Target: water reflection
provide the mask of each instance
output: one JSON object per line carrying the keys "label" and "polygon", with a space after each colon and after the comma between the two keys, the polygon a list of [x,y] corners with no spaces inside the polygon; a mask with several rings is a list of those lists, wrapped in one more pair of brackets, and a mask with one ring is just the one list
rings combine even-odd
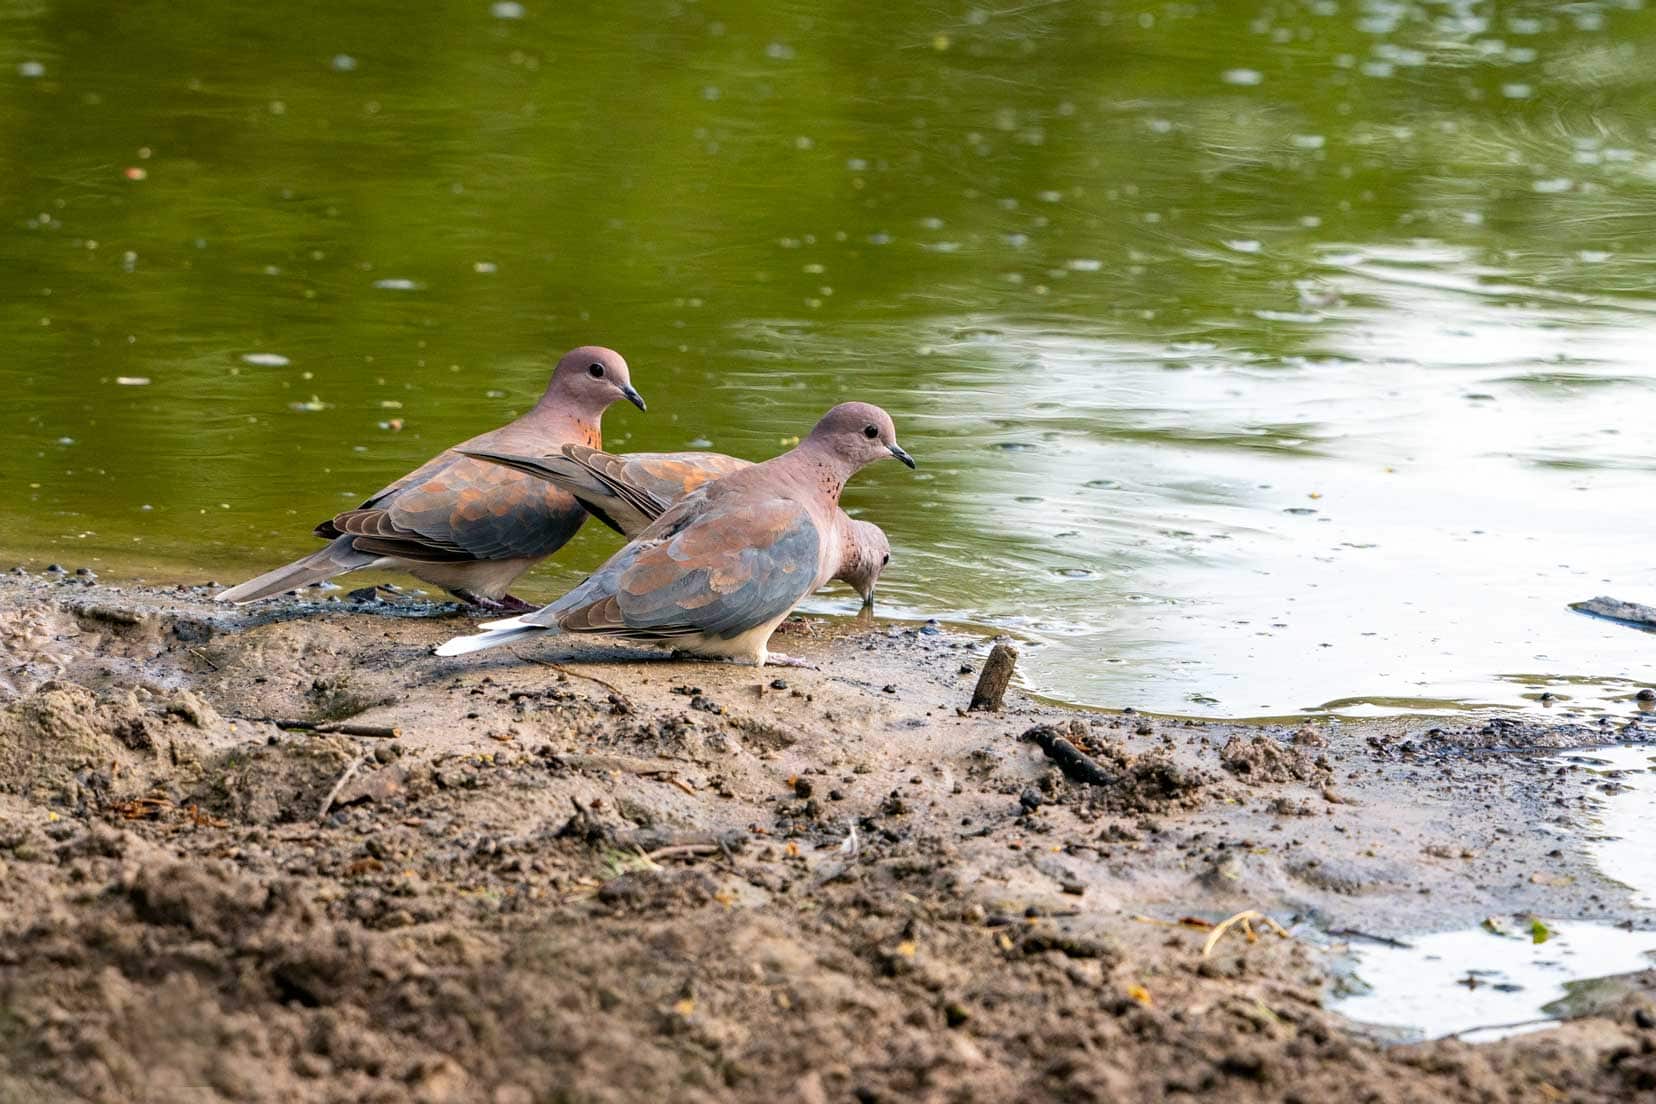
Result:
{"label": "water reflection", "polygon": [[[14,555],[156,574],[227,578],[304,551],[307,526],[452,441],[509,417],[537,394],[555,352],[588,339],[625,350],[655,413],[609,419],[611,445],[772,454],[831,402],[853,395],[886,404],[925,464],[919,484],[871,470],[846,501],[890,530],[898,551],[881,591],[899,610],[1018,630],[1035,642],[1025,667],[1035,685],[1081,701],[1232,715],[1536,705],[1540,687],[1569,685],[1561,710],[1614,709],[1650,668],[1645,637],[1564,609],[1597,592],[1649,598],[1647,487],[1656,458],[1639,421],[1656,404],[1650,259],[1656,235],[1652,11],[1593,2],[1491,13],[1473,4],[1321,2],[1260,10],[1115,3],[923,10],[868,4],[351,5],[294,16],[233,0],[186,19],[157,6],[0,6],[0,179],[6,454],[0,542]],[[539,579],[543,596],[568,584],[612,546],[592,531]]]}

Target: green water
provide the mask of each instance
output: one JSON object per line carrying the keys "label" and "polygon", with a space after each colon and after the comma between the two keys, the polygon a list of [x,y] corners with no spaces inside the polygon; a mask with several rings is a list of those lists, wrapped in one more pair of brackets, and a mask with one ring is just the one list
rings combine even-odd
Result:
{"label": "green water", "polygon": [[[1217,716],[1526,705],[1550,688],[1570,707],[1620,710],[1656,655],[1656,638],[1568,613],[1563,604],[1600,593],[1656,603],[1651,547],[1656,395],[1656,13],[1636,3],[1407,2],[880,4],[252,4],[0,3],[0,428],[6,441],[0,546],[21,562],[94,566],[105,576],[230,581],[310,549],[309,527],[450,443],[521,411],[562,348],[597,341],[623,350],[652,411],[612,410],[605,439],[615,449],[712,447],[762,458],[845,397],[886,405],[922,471],[883,464],[859,477],[846,505],[887,527],[896,549],[881,608],[1011,630],[1030,642],[1024,667],[1032,685],[1074,700]],[[524,590],[550,597],[615,547],[595,526]]]}

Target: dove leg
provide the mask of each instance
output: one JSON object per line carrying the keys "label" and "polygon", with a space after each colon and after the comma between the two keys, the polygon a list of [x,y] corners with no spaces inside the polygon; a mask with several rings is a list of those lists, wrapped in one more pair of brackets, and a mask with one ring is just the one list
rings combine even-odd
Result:
{"label": "dove leg", "polygon": [[463,589],[456,589],[451,592],[463,602],[492,612],[511,613],[526,613],[539,608],[507,593],[499,598],[493,598]]}

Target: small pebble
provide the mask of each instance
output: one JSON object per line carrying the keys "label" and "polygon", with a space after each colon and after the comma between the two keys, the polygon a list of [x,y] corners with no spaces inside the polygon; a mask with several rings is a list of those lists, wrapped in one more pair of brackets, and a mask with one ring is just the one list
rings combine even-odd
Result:
{"label": "small pebble", "polygon": [[769,683],[770,688],[774,690],[784,690],[788,688],[788,684],[784,679],[776,678]]}
{"label": "small pebble", "polygon": [[61,564],[52,563],[47,566],[46,573],[51,574],[67,574],[66,570]]}
{"label": "small pebble", "polygon": [[1635,696],[1638,701],[1649,702],[1656,701],[1656,689],[1648,688],[1643,688],[1637,692]]}

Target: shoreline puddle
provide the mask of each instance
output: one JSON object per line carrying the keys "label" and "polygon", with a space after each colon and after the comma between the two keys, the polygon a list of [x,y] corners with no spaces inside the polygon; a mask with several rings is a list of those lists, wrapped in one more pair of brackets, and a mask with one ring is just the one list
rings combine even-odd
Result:
{"label": "shoreline puddle", "polygon": [[[1400,1042],[1456,1035],[1474,1043],[1545,1028],[1593,1005],[1605,979],[1656,966],[1656,931],[1633,931],[1601,923],[1545,920],[1538,942],[1527,918],[1502,918],[1500,932],[1487,927],[1428,934],[1410,939],[1407,947],[1365,942],[1349,948],[1353,964],[1339,974],[1330,1008],[1357,1022],[1380,1028]],[[1647,843],[1656,831],[1656,745],[1622,745],[1573,751],[1554,758],[1561,766],[1584,769],[1604,778],[1601,795],[1583,827],[1584,843],[1602,875],[1630,888],[1634,908],[1656,908],[1656,856]]]}
{"label": "shoreline puddle", "polygon": [[1526,1031],[1546,1028],[1571,1011],[1571,1000],[1604,978],[1639,971],[1656,964],[1656,931],[1634,931],[1588,922],[1548,924],[1546,941],[1537,944],[1529,932],[1527,921],[1512,918],[1508,935],[1480,928],[1420,935],[1404,947],[1371,944],[1352,948],[1357,964],[1338,980],[1344,992],[1331,1001],[1330,1008],[1356,1022],[1382,1028],[1398,1041],[1418,1041],[1455,1035],[1474,1042],[1487,1042]]}
{"label": "shoreline puddle", "polygon": [[1564,760],[1604,776],[1606,789],[1589,821],[1594,833],[1588,840],[1588,849],[1600,871],[1607,877],[1631,888],[1635,907],[1656,908],[1656,852],[1648,843],[1656,834],[1656,745],[1629,745],[1593,749],[1564,756]]}

